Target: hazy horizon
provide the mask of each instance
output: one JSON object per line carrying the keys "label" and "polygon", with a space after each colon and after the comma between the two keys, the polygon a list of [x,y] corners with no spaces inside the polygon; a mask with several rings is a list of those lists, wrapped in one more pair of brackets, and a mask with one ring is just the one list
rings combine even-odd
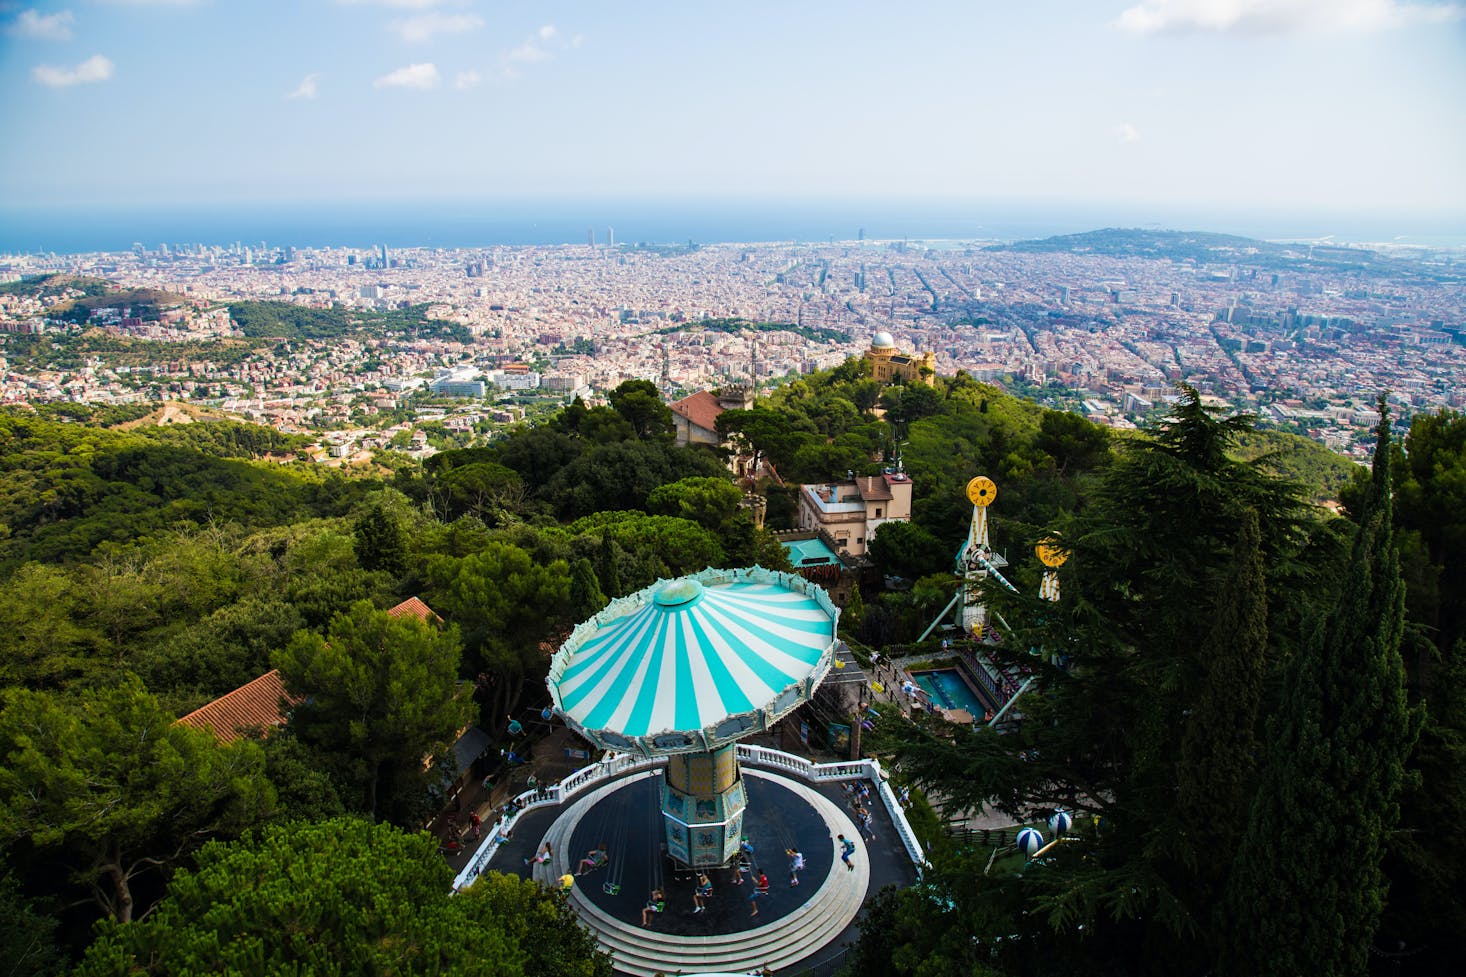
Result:
{"label": "hazy horizon", "polygon": [[401,207],[406,198],[620,199],[860,200],[908,197],[1035,203],[1046,221],[1061,207],[1106,214],[1123,223],[1219,221],[1296,224],[1300,235],[1340,233],[1327,224],[1436,226],[1466,217],[1466,8],[1464,0],[1056,0],[1014,6],[931,0],[898,8],[878,2],[751,2],[732,8],[474,0],[263,0],[249,4],[204,0],[0,0],[0,124],[0,215],[67,220],[76,208],[149,212]]}
{"label": "hazy horizon", "polygon": [[670,199],[482,198],[458,201],[394,201],[278,203],[248,207],[0,207],[0,253],[122,251],[139,242],[154,250],[160,243],[226,245],[237,241],[299,247],[487,247],[499,245],[584,244],[593,230],[597,244],[605,244],[612,227],[618,243],[723,243],[855,241],[863,231],[866,240],[972,241],[1029,239],[1117,226],[1231,234],[1270,240],[1332,240],[1357,244],[1392,243],[1444,248],[1466,247],[1466,222],[1451,217],[1254,213],[1208,213],[1199,210],[1113,205],[988,201],[674,198]]}

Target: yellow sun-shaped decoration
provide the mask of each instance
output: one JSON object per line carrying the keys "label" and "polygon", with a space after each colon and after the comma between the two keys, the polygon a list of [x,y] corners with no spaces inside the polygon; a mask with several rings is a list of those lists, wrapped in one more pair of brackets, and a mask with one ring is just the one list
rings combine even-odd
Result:
{"label": "yellow sun-shaped decoration", "polygon": [[970,480],[966,487],[967,498],[976,506],[985,507],[992,503],[996,495],[996,485],[991,479],[985,476],[977,476]]}
{"label": "yellow sun-shaped decoration", "polygon": [[1062,566],[1067,560],[1068,552],[1063,548],[1058,534],[1051,534],[1040,540],[1035,549],[1036,555],[1045,566],[1055,568]]}

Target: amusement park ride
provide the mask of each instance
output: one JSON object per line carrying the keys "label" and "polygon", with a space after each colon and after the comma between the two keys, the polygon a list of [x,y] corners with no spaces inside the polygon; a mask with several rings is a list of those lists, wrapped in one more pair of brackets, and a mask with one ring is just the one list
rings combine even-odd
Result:
{"label": "amusement park ride", "polygon": [[747,798],[735,747],[740,738],[763,731],[810,699],[834,662],[839,612],[823,589],[797,575],[752,568],[736,570],[710,570],[654,586],[615,602],[576,629],[553,659],[548,684],[557,711],[571,727],[604,750],[668,759],[661,800],[666,851],[671,858],[689,867],[724,866],[739,853]]}
{"label": "amusement park ride", "polygon": [[[683,972],[738,970],[778,960],[792,963],[839,939],[859,911],[877,868],[884,879],[907,885],[924,856],[877,761],[823,764],[739,741],[767,730],[807,702],[839,661],[838,608],[821,587],[797,574],[755,568],[706,570],[620,597],[576,628],[553,657],[546,683],[553,703],[551,713],[603,751],[604,775],[579,770],[586,794],[566,806],[564,782],[548,827],[525,847],[554,862],[550,876],[569,870],[565,852],[601,851],[605,875],[599,886],[570,880],[571,899],[602,947],[617,953],[618,972],[643,975],[666,972],[671,961]],[[966,486],[974,516],[955,565],[963,586],[922,638],[956,607],[963,632],[988,645],[1000,640],[982,596],[990,580],[1017,592],[1001,571],[1008,562],[990,546],[987,512],[997,493],[993,480],[979,475]],[[803,852],[805,884],[745,913],[745,900],[722,900],[705,909],[708,872],[722,868],[738,886],[741,866],[761,869],[754,850]],[[871,783],[911,861],[908,865],[860,842],[876,838],[867,820],[864,834],[841,804],[836,781]],[[1056,537],[1049,537],[1036,550],[1047,569],[1039,596],[1058,600],[1057,568],[1066,556]],[[1007,701],[991,722],[997,723],[1028,686],[1011,670],[998,673]],[[1036,830],[1024,835],[1019,849],[1033,857],[1045,850]],[[647,910],[621,893],[651,891]],[[663,912],[669,897],[697,908]]]}
{"label": "amusement park ride", "polygon": [[[989,535],[988,509],[996,499],[997,487],[989,477],[978,475],[968,482],[965,492],[973,508],[968,534],[957,553],[955,569],[963,578],[962,585],[949,603],[932,621],[918,640],[925,641],[955,608],[961,607],[957,619],[963,634],[983,644],[995,644],[999,634],[989,621],[989,612],[982,595],[990,577],[1012,593],[1019,593],[1017,589],[1004,575],[1001,568],[1008,565],[1007,560],[992,548]],[[1067,561],[1067,554],[1055,533],[1038,542],[1035,553],[1045,568],[1039,592],[1040,599],[1056,602],[1061,598],[1057,569]],[[993,726],[1000,722],[1033,681],[1030,676],[987,723]],[[993,616],[1006,630],[1007,624],[993,611]]]}

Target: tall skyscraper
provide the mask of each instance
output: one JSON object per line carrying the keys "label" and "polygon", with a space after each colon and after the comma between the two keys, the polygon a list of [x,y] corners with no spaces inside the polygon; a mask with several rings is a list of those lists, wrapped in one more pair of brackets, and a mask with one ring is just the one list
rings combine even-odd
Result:
{"label": "tall skyscraper", "polygon": [[608,247],[613,248],[615,247],[614,227],[608,226],[607,233]]}
{"label": "tall skyscraper", "polygon": [[379,246],[379,259],[381,268],[386,269],[389,265],[388,249],[384,243]]}
{"label": "tall skyscraper", "polygon": [[595,249],[595,231],[593,227],[588,229],[588,244],[590,248]]}

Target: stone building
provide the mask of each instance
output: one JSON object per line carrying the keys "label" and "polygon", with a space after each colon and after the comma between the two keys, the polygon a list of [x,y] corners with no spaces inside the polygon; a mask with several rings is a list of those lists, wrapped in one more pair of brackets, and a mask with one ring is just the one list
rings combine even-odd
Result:
{"label": "stone building", "polygon": [[870,348],[863,354],[863,359],[870,364],[872,378],[883,384],[889,384],[899,377],[906,383],[933,384],[935,375],[935,354],[931,352],[909,354],[900,352],[896,347],[894,339],[889,332],[881,331],[874,335]]}

